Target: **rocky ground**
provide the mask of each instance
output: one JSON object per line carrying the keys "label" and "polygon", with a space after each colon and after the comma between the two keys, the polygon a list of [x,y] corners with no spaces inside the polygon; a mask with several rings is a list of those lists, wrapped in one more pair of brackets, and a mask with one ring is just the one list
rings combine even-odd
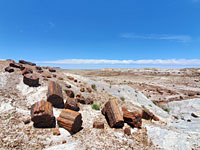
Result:
{"label": "rocky ground", "polygon": [[[200,149],[200,117],[200,69],[196,69],[192,68],[188,69],[115,69],[93,70],[64,70],[56,68],[56,72],[49,71],[49,67],[42,67],[43,72],[38,72],[35,66],[31,66],[27,64],[23,64],[24,67],[31,68],[39,77],[39,85],[35,87],[30,87],[23,82],[23,75],[19,68],[14,68],[14,72],[6,72],[5,69],[13,60],[7,60],[0,62],[0,149],[45,149],[49,150],[60,149],[73,149],[77,150],[84,149],[125,149],[135,149],[142,150],[140,149],[155,150],[153,149],[180,150],[196,150]],[[86,98],[88,97],[94,100],[94,103],[100,104],[102,109],[105,103],[111,98],[116,98],[119,108],[124,107],[131,111],[136,111],[141,113],[144,108],[148,110],[161,119],[158,121],[142,119],[142,129],[132,128],[126,123],[123,128],[111,128],[102,114],[100,110],[95,110],[89,105],[80,104],[80,111],[83,121],[82,130],[72,135],[65,129],[59,128],[61,135],[53,135],[53,128],[37,128],[33,127],[33,122],[26,124],[23,121],[30,117],[30,113],[31,105],[38,101],[47,99],[48,82],[52,80],[60,84],[63,90],[64,99],[66,100],[67,96],[64,90],[67,89],[66,85],[71,85],[70,90],[74,91],[75,95],[80,94]],[[104,123],[104,129],[97,129],[93,128],[93,121],[100,121]],[[63,109],[53,108],[54,114],[57,118]],[[131,135],[124,134],[125,127],[131,129]],[[86,90],[83,92],[80,91],[81,88],[92,88],[91,93]]]}

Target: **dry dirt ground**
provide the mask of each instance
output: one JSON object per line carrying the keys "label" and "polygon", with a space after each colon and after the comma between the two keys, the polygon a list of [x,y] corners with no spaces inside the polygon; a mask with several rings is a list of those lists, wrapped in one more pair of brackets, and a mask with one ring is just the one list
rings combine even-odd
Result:
{"label": "dry dirt ground", "polygon": [[[196,150],[200,149],[200,97],[200,69],[115,69],[93,70],[65,70],[57,69],[55,73],[51,73],[51,78],[46,78],[39,74],[40,78],[40,86],[36,87],[29,87],[23,83],[23,77],[20,70],[16,69],[12,74],[4,71],[5,67],[9,65],[10,61],[0,61],[0,149],[28,149],[26,150],[43,149],[51,150],[58,149],[73,149],[78,150],[93,149],[126,150],[130,149],[144,150],[164,149],[171,150],[189,150],[193,149]],[[142,129],[132,128],[126,124],[122,129],[116,129],[110,128],[101,112],[97,110],[93,110],[90,105],[84,105],[80,104],[80,111],[83,121],[83,129],[72,136],[66,129],[59,128],[61,135],[57,136],[53,135],[53,129],[49,128],[43,129],[34,128],[32,122],[25,125],[22,121],[30,116],[30,111],[31,105],[40,100],[47,100],[46,95],[50,79],[56,81],[62,86],[63,90],[66,89],[66,84],[70,84],[75,94],[81,93],[85,98],[89,97],[93,99],[95,103],[101,104],[101,108],[111,98],[115,97],[120,108],[125,107],[131,111],[136,111],[140,112],[144,108],[149,110],[160,118],[160,121],[152,121],[142,120]],[[94,121],[104,121],[105,129],[96,129],[92,127]],[[90,87],[95,84],[97,90],[92,90],[92,93],[86,92],[80,92],[80,87]],[[131,128],[131,136],[124,135],[124,127]],[[59,116],[61,109],[53,109],[55,117]],[[68,76],[75,78],[77,82],[68,78]],[[65,99],[68,98],[63,91]],[[44,67],[44,72],[49,73]],[[67,142],[62,144],[63,139]]]}

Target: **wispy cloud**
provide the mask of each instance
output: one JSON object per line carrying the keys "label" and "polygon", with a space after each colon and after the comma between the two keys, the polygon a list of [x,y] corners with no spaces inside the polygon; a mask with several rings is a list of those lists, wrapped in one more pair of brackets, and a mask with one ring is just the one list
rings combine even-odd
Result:
{"label": "wispy cloud", "polygon": [[175,35],[159,34],[153,34],[139,35],[131,33],[125,33],[120,35],[122,36],[120,37],[124,38],[139,39],[154,40],[168,40],[182,42],[189,42],[193,39],[190,36],[186,35]]}
{"label": "wispy cloud", "polygon": [[165,59],[167,60],[160,59],[138,60],[116,60],[98,59],[67,59],[63,60],[47,61],[39,61],[36,63],[49,64],[113,64],[111,65],[118,64],[124,65],[131,64],[140,64],[157,65],[200,65],[200,59]]}

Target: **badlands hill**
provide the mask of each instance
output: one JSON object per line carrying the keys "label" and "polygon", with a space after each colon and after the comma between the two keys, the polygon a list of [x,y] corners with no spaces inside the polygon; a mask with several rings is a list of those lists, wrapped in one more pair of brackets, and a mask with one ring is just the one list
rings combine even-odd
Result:
{"label": "badlands hill", "polygon": [[[21,149],[32,150],[36,149],[57,150],[61,149],[84,150],[88,149],[125,150],[133,149],[140,150],[146,149],[147,150],[163,149],[168,150],[200,150],[200,69],[196,68],[178,69],[114,69],[92,70],[63,70],[58,68],[44,67],[28,62],[20,60],[18,64],[12,60],[1,60],[0,66],[0,149]],[[61,101],[64,105],[58,108],[57,98],[53,97],[52,101],[48,99],[52,93],[57,96],[62,97]],[[79,130],[73,133],[69,125],[69,121]],[[55,124],[52,126],[49,119],[55,118]],[[59,116],[65,120],[60,124]],[[70,116],[65,111],[66,107],[70,112]],[[74,119],[75,114],[82,116]],[[44,103],[45,107],[39,107]],[[38,127],[43,125],[47,127]]]}

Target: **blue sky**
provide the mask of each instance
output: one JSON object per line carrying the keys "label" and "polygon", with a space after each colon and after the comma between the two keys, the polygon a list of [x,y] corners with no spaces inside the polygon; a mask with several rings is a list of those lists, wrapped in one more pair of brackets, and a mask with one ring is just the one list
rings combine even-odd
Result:
{"label": "blue sky", "polygon": [[[29,60],[41,64],[47,64],[65,67],[66,68],[81,66],[92,68],[96,66],[107,67],[129,67],[140,66],[144,64],[149,65],[155,65],[156,59],[160,59],[163,63],[157,63],[156,65],[166,65],[171,67],[171,65],[194,66],[200,65],[200,1],[198,0],[164,0],[166,1],[157,0],[70,0],[0,0],[0,59],[4,59],[11,58],[16,60],[21,59]],[[135,61],[146,60],[153,60],[151,61],[143,61],[139,63],[132,62],[127,64],[122,62],[113,63],[111,62],[98,62],[101,60],[131,60]],[[75,59],[81,63],[75,64],[69,63],[70,59]],[[183,59],[190,62],[181,64],[183,61],[173,63],[179,59]],[[93,61],[88,61],[88,59],[97,60],[97,62]],[[165,63],[170,60],[171,63]]]}

